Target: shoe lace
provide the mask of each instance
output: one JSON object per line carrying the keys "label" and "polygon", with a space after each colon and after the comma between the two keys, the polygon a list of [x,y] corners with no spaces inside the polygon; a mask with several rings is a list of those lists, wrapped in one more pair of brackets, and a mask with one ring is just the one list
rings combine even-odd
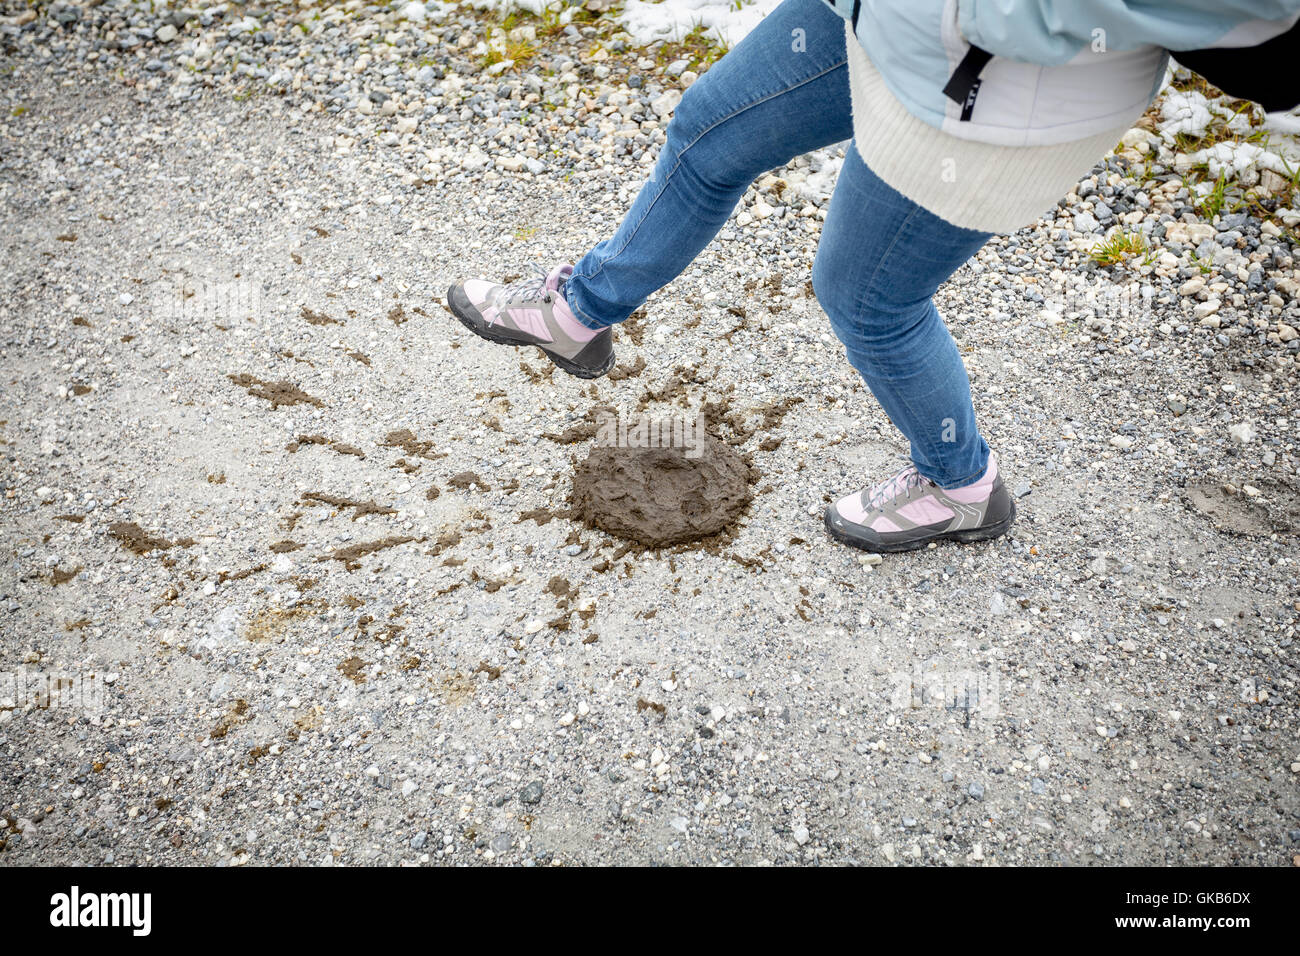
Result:
{"label": "shoe lace", "polygon": [[514,299],[543,299],[549,302],[551,293],[545,287],[550,273],[542,266],[534,262],[531,266],[538,274],[526,277],[503,287],[498,297],[503,301]]}
{"label": "shoe lace", "polygon": [[870,507],[879,508],[900,496],[905,495],[914,487],[921,487],[927,483],[927,479],[921,476],[914,465],[909,465],[869,491],[867,500]]}

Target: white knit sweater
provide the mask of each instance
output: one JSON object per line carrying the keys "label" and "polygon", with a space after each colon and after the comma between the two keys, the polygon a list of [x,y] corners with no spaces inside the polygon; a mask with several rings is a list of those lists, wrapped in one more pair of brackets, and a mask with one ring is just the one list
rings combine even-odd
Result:
{"label": "white knit sweater", "polygon": [[1140,109],[1126,124],[1085,139],[1053,146],[1007,147],[956,138],[912,115],[892,93],[845,22],[855,144],[862,159],[878,177],[916,203],[958,227],[1005,234],[1032,223],[1064,196],[1117,142],[1141,115]]}

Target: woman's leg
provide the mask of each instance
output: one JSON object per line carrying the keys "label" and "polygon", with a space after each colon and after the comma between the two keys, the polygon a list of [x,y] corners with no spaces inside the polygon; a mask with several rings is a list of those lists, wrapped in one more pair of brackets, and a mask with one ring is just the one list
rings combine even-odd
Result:
{"label": "woman's leg", "polygon": [[593,329],[623,321],[653,293],[681,273],[722,227],[750,183],[759,175],[809,151],[851,138],[852,130],[846,63],[844,20],[819,0],[786,0],[686,91],[666,130],[666,140],[653,171],[615,235],[597,245],[578,262],[563,288],[564,297],[577,319]]}
{"label": "woman's leg", "polygon": [[507,285],[474,278],[449,287],[447,307],[467,328],[488,341],[513,346],[538,346],[560,369],[587,379],[605,375],[615,363],[610,326],[627,318],[652,293],[675,278],[715,236],[754,177],[801,154],[851,137],[844,21],[820,0],[787,0],[686,91],[670,123],[654,171],[614,236],[596,246],[573,267],[561,263],[544,276]]}
{"label": "woman's leg", "polygon": [[987,241],[990,234],[956,227],[914,203],[883,182],[863,162],[854,147],[849,149],[833,195],[813,269],[813,290],[845,347],[849,362],[858,370],[893,423],[911,443],[911,458],[921,476],[948,490],[971,484],[985,475],[990,451],[976,424],[967,374],[956,345],[931,300],[936,288]]}

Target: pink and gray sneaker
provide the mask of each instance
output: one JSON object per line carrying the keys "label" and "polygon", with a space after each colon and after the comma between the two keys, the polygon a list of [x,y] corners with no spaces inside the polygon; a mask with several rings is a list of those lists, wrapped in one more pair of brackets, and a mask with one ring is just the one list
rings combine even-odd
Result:
{"label": "pink and gray sneaker", "polygon": [[905,468],[886,481],[841,499],[826,509],[825,524],[832,537],[840,542],[871,552],[899,552],[923,548],[932,541],[949,540],[972,542],[997,538],[1011,527],[1016,515],[1015,505],[999,476],[996,456],[991,453],[985,473],[974,483],[957,489],[945,490],[919,474],[913,465]]}
{"label": "pink and gray sneaker", "polygon": [[584,379],[595,379],[607,373],[615,362],[610,328],[593,330],[578,321],[564,299],[562,286],[574,270],[572,265],[564,264],[538,276],[506,285],[475,278],[450,287],[447,296],[448,306],[461,323],[479,336],[491,342],[516,346],[536,345],[562,370]]}

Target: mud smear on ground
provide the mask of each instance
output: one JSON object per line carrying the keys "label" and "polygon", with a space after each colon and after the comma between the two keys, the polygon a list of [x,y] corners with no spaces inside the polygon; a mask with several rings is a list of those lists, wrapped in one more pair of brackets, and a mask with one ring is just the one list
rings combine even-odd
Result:
{"label": "mud smear on ground", "polygon": [[[556,609],[562,613],[547,623],[553,630],[570,631],[570,617],[579,596],[579,589],[566,578],[558,575],[552,577],[544,590],[556,597]],[[593,603],[589,610],[578,610],[584,626],[594,616],[595,608]]]}
{"label": "mud smear on ground", "polygon": [[518,517],[516,523],[521,523],[528,520],[533,520],[540,526],[548,523],[557,516],[544,507],[539,507],[521,512]]}
{"label": "mud smear on ground", "polygon": [[483,479],[472,471],[464,471],[452,476],[447,482],[450,487],[462,490],[468,490],[475,485],[480,492],[491,491],[491,486]]}
{"label": "mud smear on ground", "polygon": [[77,514],[62,514],[58,515],[54,515],[53,520],[65,521],[79,524],[85,521],[85,515]]}
{"label": "mud smear on ground", "polygon": [[[1274,534],[1293,534],[1300,531],[1300,489],[1290,483],[1268,479],[1246,483],[1240,487],[1212,481],[1205,481],[1187,485],[1184,491],[1184,500],[1188,507],[1210,519],[1216,530],[1230,535],[1259,536]],[[1258,496],[1247,494],[1243,489],[1250,484],[1260,492]]]}
{"label": "mud smear on ground", "polygon": [[436,557],[444,551],[454,547],[462,541],[463,537],[461,533],[455,530],[441,533],[435,541],[434,545],[428,553],[432,556]]}
{"label": "mud smear on ground", "polygon": [[573,444],[594,438],[598,432],[598,425],[594,422],[584,422],[569,427],[560,433],[544,433],[543,438],[559,444]]}
{"label": "mud smear on ground", "polygon": [[[706,402],[700,412],[712,426],[716,423],[725,424],[732,434],[729,444],[742,444],[760,432],[769,431],[779,427],[792,409],[804,401],[803,397],[790,397],[777,402],[765,402],[746,411],[740,411],[732,407],[730,399]],[[779,447],[783,439],[767,438],[760,443],[759,450],[772,451]],[[759,416],[759,422],[750,425],[750,419]]]}
{"label": "mud smear on ground", "polygon": [[71,568],[55,568],[52,573],[51,582],[54,587],[74,579],[84,568],[81,564]]}
{"label": "mud smear on ground", "polygon": [[284,350],[281,354],[290,359],[298,363],[306,364],[315,369],[315,363],[308,359],[297,355],[290,350]]}
{"label": "mud smear on ground", "polygon": [[507,578],[491,578],[480,575],[477,571],[471,571],[470,580],[475,583],[482,582],[484,591],[488,593],[494,593],[502,588],[509,582]]}
{"label": "mud smear on ground", "polygon": [[235,571],[222,571],[218,573],[217,580],[218,584],[223,584],[229,581],[236,581],[241,580],[266,570],[267,565],[264,563]]}
{"label": "mud smear on ground", "polygon": [[366,455],[363,450],[353,445],[331,439],[323,435],[317,434],[313,435],[299,435],[296,439],[285,446],[285,450],[294,454],[302,445],[309,444],[320,445],[328,447],[333,451],[340,454],[348,455],[365,459]]}
{"label": "mud smear on ground", "polygon": [[297,436],[294,441],[290,442],[285,446],[285,450],[290,453],[296,453],[302,445],[310,444],[329,445],[332,440],[323,435],[309,435],[303,434]]}
{"label": "mud smear on ground", "polygon": [[617,416],[617,409],[607,405],[599,405],[591,408],[588,412],[584,421],[573,425],[558,433],[544,433],[542,437],[558,444],[574,444],[597,437],[599,431],[598,419],[603,416],[613,418]]}
{"label": "mud smear on ground", "polygon": [[396,514],[396,509],[378,504],[372,499],[364,502],[340,496],[328,494],[323,492],[309,492],[302,495],[302,503],[310,505],[316,503],[328,504],[340,509],[350,508],[354,509],[351,520],[355,521],[363,516],[373,514],[383,515]]}
{"label": "mud smear on ground", "polygon": [[241,698],[236,700],[231,707],[219,720],[208,736],[212,739],[220,739],[225,737],[231,728],[247,720],[249,707],[247,701]]}
{"label": "mud smear on ground", "polygon": [[350,350],[345,352],[348,357],[364,365],[369,366],[372,364],[370,358],[362,352],[354,350]]}
{"label": "mud smear on ground", "polygon": [[557,575],[550,579],[544,591],[553,595],[557,598],[557,608],[562,610],[568,608],[579,595],[579,590],[570,583],[568,579]]}
{"label": "mud smear on ground", "polygon": [[579,424],[571,425],[561,433],[549,432],[542,433],[542,437],[549,441],[554,441],[556,445],[576,445],[581,441],[585,441],[597,436],[597,432],[601,431],[593,421],[583,421]]}
{"label": "mud smear on ground", "polygon": [[693,379],[688,375],[688,370],[681,366],[677,366],[671,371],[668,379],[660,387],[648,386],[638,401],[637,410],[642,412],[654,403],[675,404],[679,402],[684,406],[689,399],[689,392],[687,386]]}
{"label": "mud smear on ground", "polygon": [[301,309],[300,315],[302,319],[314,326],[332,325],[343,325],[344,323],[331,317],[324,313],[315,311],[304,305]]}
{"label": "mud smear on ground", "polygon": [[570,501],[573,516],[587,525],[648,548],[661,548],[699,540],[722,532],[741,516],[750,502],[753,471],[736,450],[709,434],[700,448],[699,457],[687,457],[687,449],[595,447],[575,469]]}
{"label": "mud smear on ground", "polygon": [[361,543],[342,548],[317,558],[318,562],[333,560],[342,562],[346,570],[355,571],[361,567],[360,559],[370,554],[405,543],[425,540],[411,536],[392,536],[375,541]]}
{"label": "mud smear on ground", "polygon": [[365,683],[366,678],[362,670],[368,664],[364,660],[356,656],[352,656],[347,658],[338,665],[337,669],[347,678],[357,684]]}
{"label": "mud smear on ground", "polygon": [[619,326],[620,333],[630,339],[635,346],[641,346],[648,321],[648,314],[645,308],[641,307],[636,310],[623,322]]}
{"label": "mud smear on ground", "polygon": [[408,429],[397,429],[387,433],[383,442],[379,443],[381,447],[398,448],[402,449],[407,455],[431,460],[446,457],[446,453],[433,453],[435,442],[431,440],[425,441],[418,439],[416,435]]}
{"label": "mud smear on ground", "polygon": [[283,406],[290,406],[300,404],[310,404],[321,408],[325,404],[319,399],[309,395],[298,386],[288,381],[266,381],[244,373],[236,375],[232,374],[227,376],[232,382],[244,388],[254,397],[268,400],[271,404],[271,411]]}
{"label": "mud smear on ground", "polygon": [[160,536],[148,533],[135,522],[116,522],[109,525],[108,532],[126,548],[136,554],[142,555],[155,550],[166,551],[176,547],[187,547],[194,542],[190,539],[182,539],[174,542]]}
{"label": "mud smear on ground", "polygon": [[520,363],[520,368],[533,384],[545,384],[549,382],[555,368],[554,364],[549,364],[538,369],[521,360]]}
{"label": "mud smear on ground", "polygon": [[637,356],[635,362],[629,365],[625,363],[617,365],[607,374],[608,381],[620,381],[638,376],[643,372],[646,367],[646,363],[643,356]]}
{"label": "mud smear on ground", "polygon": [[279,554],[286,553],[301,549],[304,545],[301,543],[290,540],[285,540],[273,543],[269,546],[269,550],[274,553]]}

